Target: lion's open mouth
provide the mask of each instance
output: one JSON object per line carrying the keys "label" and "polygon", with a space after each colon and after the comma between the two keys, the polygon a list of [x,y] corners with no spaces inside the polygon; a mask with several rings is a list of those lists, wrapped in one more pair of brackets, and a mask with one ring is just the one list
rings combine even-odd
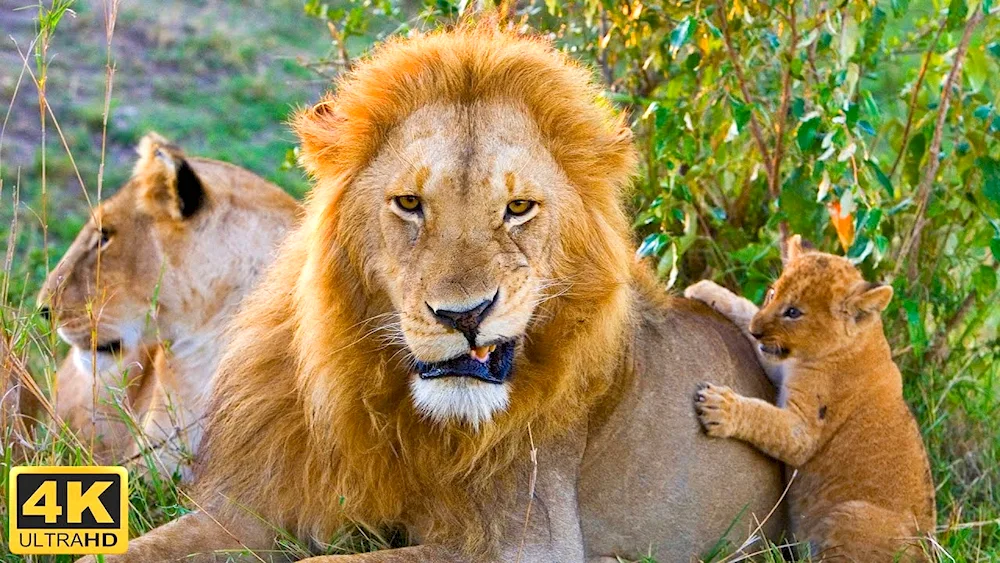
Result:
{"label": "lion's open mouth", "polygon": [[765,354],[779,358],[783,358],[789,355],[789,350],[776,344],[770,344],[760,343],[759,347],[761,351]]}
{"label": "lion's open mouth", "polygon": [[498,384],[504,383],[509,376],[512,370],[515,347],[515,341],[506,341],[491,345],[474,348],[467,354],[446,361],[430,363],[418,362],[415,367],[416,372],[423,380],[447,377],[471,377],[484,382]]}

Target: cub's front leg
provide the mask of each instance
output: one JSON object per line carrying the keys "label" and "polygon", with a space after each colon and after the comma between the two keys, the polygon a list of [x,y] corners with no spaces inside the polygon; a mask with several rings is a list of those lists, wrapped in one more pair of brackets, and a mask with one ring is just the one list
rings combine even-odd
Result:
{"label": "cub's front leg", "polygon": [[739,439],[749,443],[768,455],[794,467],[799,467],[809,460],[815,451],[821,432],[819,425],[809,417],[802,416],[803,411],[809,411],[810,406],[790,401],[787,408],[781,408],[759,399],[741,396],[728,387],[702,383],[695,394],[695,408],[700,422],[707,434],[714,437]]}
{"label": "cub's front leg", "polygon": [[685,298],[693,299],[704,302],[738,326],[749,337],[748,327],[752,318],[759,310],[757,306],[747,299],[739,296],[711,280],[702,280],[684,289]]}
{"label": "cub's front leg", "polygon": [[709,280],[702,280],[684,289],[684,297],[703,302],[734,323],[755,348],[757,357],[766,374],[775,387],[780,387],[783,377],[781,364],[760,350],[755,338],[749,332],[750,322],[760,309],[747,299],[734,293],[714,282]]}

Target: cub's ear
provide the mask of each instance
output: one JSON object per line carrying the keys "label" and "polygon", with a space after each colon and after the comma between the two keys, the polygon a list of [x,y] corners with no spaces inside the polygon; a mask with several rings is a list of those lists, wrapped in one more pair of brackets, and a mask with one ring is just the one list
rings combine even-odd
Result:
{"label": "cub's ear", "polygon": [[786,265],[797,259],[799,257],[805,252],[803,241],[800,235],[796,234],[790,237],[785,243],[783,264]]}
{"label": "cub's ear", "polygon": [[156,133],[149,133],[141,140],[137,150],[140,156],[132,176],[139,186],[139,204],[149,213],[154,216],[164,216],[178,221],[190,218],[206,205],[206,194],[202,182],[186,159],[182,150]]}
{"label": "cub's ear", "polygon": [[857,319],[869,314],[878,314],[886,308],[891,300],[894,292],[891,286],[864,282],[858,284],[845,303],[848,314]]}

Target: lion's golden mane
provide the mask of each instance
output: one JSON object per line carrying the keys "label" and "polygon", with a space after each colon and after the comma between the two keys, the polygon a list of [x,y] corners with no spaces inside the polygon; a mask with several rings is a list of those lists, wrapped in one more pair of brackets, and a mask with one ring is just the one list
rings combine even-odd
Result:
{"label": "lion's golden mane", "polygon": [[[472,24],[447,32],[388,42],[339,82],[337,93],[298,115],[293,124],[302,141],[302,161],[316,183],[307,205],[307,221],[290,239],[263,284],[244,305],[218,379],[200,479],[204,499],[220,494],[240,505],[261,508],[260,516],[300,537],[324,540],[353,524],[383,529],[416,514],[435,524],[421,541],[447,544],[474,554],[494,549],[514,487],[526,486],[526,477],[511,469],[514,460],[528,459],[530,448],[581,423],[599,404],[626,362],[632,254],[629,225],[620,202],[636,163],[628,126],[593,86],[589,72],[541,40]],[[372,257],[361,242],[371,218],[338,214],[338,200],[384,147],[387,134],[417,109],[432,103],[465,103],[492,100],[514,101],[533,118],[549,151],[579,193],[587,212],[562,228],[557,269],[574,279],[572,295],[551,296],[529,331],[512,380],[511,407],[475,431],[460,422],[432,424],[415,411],[408,393],[406,366],[392,356],[399,351],[371,336],[372,317],[393,309],[384,289],[366,273]]]}

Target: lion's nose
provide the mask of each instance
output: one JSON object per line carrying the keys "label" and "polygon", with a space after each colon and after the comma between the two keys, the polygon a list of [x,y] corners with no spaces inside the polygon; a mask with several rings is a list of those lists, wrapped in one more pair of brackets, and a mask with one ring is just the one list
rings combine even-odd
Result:
{"label": "lion's nose", "polygon": [[485,300],[470,308],[463,310],[457,310],[435,309],[428,304],[428,308],[439,322],[447,327],[455,329],[463,333],[473,346],[477,330],[482,321],[488,314],[497,297],[495,295],[493,298]]}

